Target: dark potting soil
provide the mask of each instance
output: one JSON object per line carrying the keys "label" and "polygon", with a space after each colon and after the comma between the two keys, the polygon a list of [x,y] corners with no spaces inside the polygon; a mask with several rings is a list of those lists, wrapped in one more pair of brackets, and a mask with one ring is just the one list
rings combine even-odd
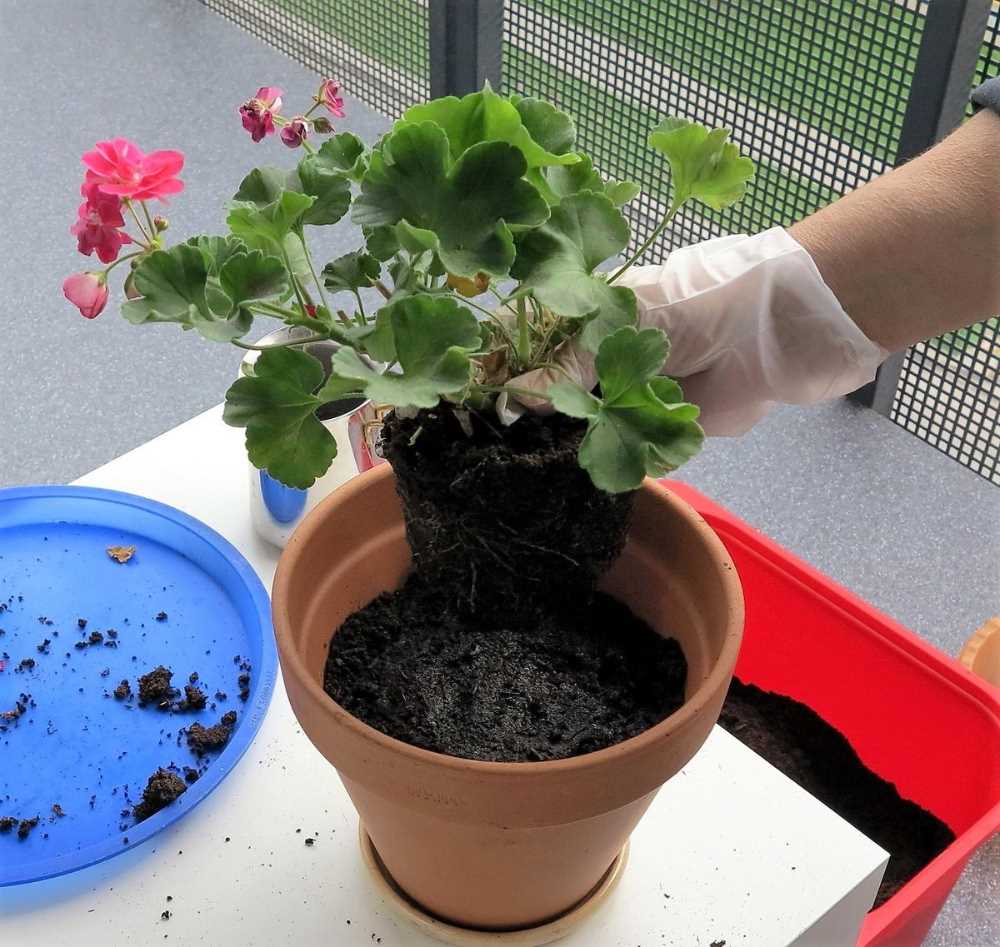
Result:
{"label": "dark potting soil", "polygon": [[585,425],[563,416],[527,416],[505,429],[472,411],[462,416],[444,405],[407,419],[390,415],[383,430],[383,447],[395,471],[414,568],[402,589],[382,596],[349,618],[332,639],[325,675],[325,689],[344,708],[373,727],[413,745],[459,757],[497,761],[537,761],[563,758],[598,750],[634,736],[665,718],[683,703],[687,665],[678,643],[655,633],[624,606],[594,588],[624,546],[632,512],[633,494],[606,494],[595,488],[576,458]]}
{"label": "dark potting soil", "polygon": [[551,606],[588,597],[599,577],[617,557],[626,542],[634,494],[607,494],[595,488],[576,457],[586,424],[559,414],[548,417],[525,416],[506,429],[473,413],[461,417],[445,405],[405,420],[389,414],[382,432],[384,450],[396,474],[415,571],[450,588],[455,606],[477,615],[500,609],[508,617],[520,611],[530,623],[537,609],[536,599]]}
{"label": "dark potting soil", "polygon": [[139,678],[139,686],[138,691],[140,707],[153,702],[164,709],[169,706],[170,699],[175,696],[177,692],[171,685],[172,671],[161,665]]}
{"label": "dark potting soil", "polygon": [[575,605],[537,613],[534,621],[506,622],[501,615],[482,615],[472,624],[446,591],[413,576],[399,591],[383,595],[347,620],[334,637],[325,671],[325,690],[349,712],[388,735],[423,748],[459,757],[497,761],[538,761],[562,758],[598,750],[639,734],[679,708],[683,702],[688,667],[678,642],[661,637],[614,598],[600,593]]}
{"label": "dark potting soil", "polygon": [[866,768],[845,737],[807,706],[786,696],[772,693],[734,679],[719,721],[719,725],[891,854],[874,906],[883,904],[955,839],[954,833],[938,818],[914,802],[901,797],[895,786]]}
{"label": "dark potting soil", "polygon": [[193,723],[187,730],[187,744],[199,757],[210,751],[218,750],[225,746],[229,739],[237,720],[237,715],[235,711],[229,711],[221,717],[219,722],[211,726],[206,727],[199,723]]}
{"label": "dark potting soil", "polygon": [[142,800],[134,807],[133,812],[135,819],[140,822],[148,818],[171,803],[187,790],[187,784],[176,774],[167,770],[160,768],[151,775],[143,792]]}

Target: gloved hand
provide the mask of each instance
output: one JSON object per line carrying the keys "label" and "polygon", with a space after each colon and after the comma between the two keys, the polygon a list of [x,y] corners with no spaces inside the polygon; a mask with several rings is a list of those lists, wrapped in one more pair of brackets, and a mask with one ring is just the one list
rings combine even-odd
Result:
{"label": "gloved hand", "polygon": [[[775,403],[807,404],[846,394],[873,379],[875,370],[888,353],[864,334],[849,317],[822,278],[810,255],[782,228],[776,227],[754,236],[737,235],[718,238],[672,252],[666,264],[631,268],[618,283],[633,288],[638,300],[640,326],[664,329],[672,346],[662,372],[681,380],[685,400],[701,406],[700,422],[709,435],[738,435],[749,429]],[[557,364],[589,390],[596,381],[592,356],[572,340],[557,351]],[[566,379],[558,372],[548,369],[530,372],[512,381],[515,386],[544,392],[553,382]],[[534,410],[545,410],[546,403],[520,399]]]}

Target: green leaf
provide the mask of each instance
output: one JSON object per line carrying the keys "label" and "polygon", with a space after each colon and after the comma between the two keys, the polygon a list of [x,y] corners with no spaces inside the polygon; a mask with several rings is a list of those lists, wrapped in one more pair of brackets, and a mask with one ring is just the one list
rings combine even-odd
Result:
{"label": "green leaf", "polygon": [[[564,156],[572,152],[576,142],[576,130],[573,120],[568,114],[557,109],[549,103],[539,98],[512,96],[510,100],[517,110],[525,129],[536,144],[550,154]],[[529,166],[533,165],[529,158]]]}
{"label": "green leaf", "polygon": [[577,155],[549,150],[548,145],[564,145],[573,123],[564,114],[536,100],[521,100],[530,103],[525,109],[535,131],[546,139],[546,143],[538,141],[529,130],[518,108],[509,100],[499,95],[486,83],[482,91],[471,93],[461,98],[448,96],[409,108],[395,126],[397,130],[407,124],[432,122],[446,132],[452,159],[457,160],[473,146],[486,142],[505,142],[520,150],[528,168],[552,164],[571,164],[579,160]]}
{"label": "green leaf", "polygon": [[600,398],[586,393],[576,385],[561,383],[548,389],[555,408],[563,413],[588,420],[588,429],[579,449],[579,461],[597,487],[609,492],[622,492],[638,488],[644,476],[660,476],[676,468],[697,454],[705,436],[697,422],[698,408],[682,401],[679,385],[671,379],[659,377],[658,373],[669,351],[666,337],[660,330],[625,327],[606,337],[601,344],[595,363],[601,388]]}
{"label": "green leaf", "polygon": [[[122,307],[122,315],[132,324],[173,322],[187,329],[195,329],[206,338],[216,341],[229,341],[245,334],[252,324],[252,316],[241,309],[210,273],[208,261],[202,249],[189,242],[163,250],[155,251],[141,261],[132,274],[132,285],[142,298],[127,301]],[[230,260],[241,255],[235,254]]]}
{"label": "green leaf", "polygon": [[527,168],[521,151],[500,141],[472,145],[453,166],[449,166],[448,140],[443,130],[431,122],[400,125],[387,139],[381,153],[373,154],[352,211],[353,221],[365,226],[395,225],[404,220],[413,228],[432,232],[436,238],[436,251],[449,273],[468,277],[482,271],[498,277],[506,276],[515,257],[511,228],[535,227],[544,221],[548,213],[546,204],[533,186],[521,178]]}
{"label": "green leaf", "polygon": [[621,207],[633,200],[642,191],[638,183],[628,180],[617,181],[615,180],[609,180],[605,185],[604,193],[609,197],[616,206]]}
{"label": "green leaf", "polygon": [[240,306],[256,301],[283,296],[288,290],[290,285],[288,275],[282,260],[275,256],[267,256],[259,250],[253,250],[231,255],[222,266],[219,272],[219,280],[222,288],[236,306]]}
{"label": "green leaf", "polygon": [[351,201],[350,183],[346,175],[324,162],[319,154],[307,156],[300,161],[295,172],[289,177],[289,183],[293,190],[302,192],[314,198],[314,203],[302,214],[302,223],[313,225],[331,225],[339,221],[348,211]]}
{"label": "green leaf", "polygon": [[354,291],[372,286],[381,274],[381,264],[376,258],[360,251],[355,251],[337,258],[326,265],[322,271],[325,287],[333,292],[344,291]]}
{"label": "green leaf", "polygon": [[412,226],[404,219],[395,225],[395,232],[400,248],[411,254],[421,254],[427,251],[435,251],[439,246],[437,235],[432,231]]}
{"label": "green leaf", "polygon": [[548,390],[554,410],[571,417],[585,419],[597,416],[601,406],[600,400],[576,384],[564,382],[552,385]]}
{"label": "green leaf", "polygon": [[741,156],[736,145],[727,141],[729,130],[721,128],[710,130],[702,125],[679,118],[671,117],[664,120],[649,136],[649,145],[667,157],[672,173],[675,206],[692,197],[717,210],[730,206],[743,196],[748,182],[754,175],[754,164],[749,158]]}
{"label": "green leaf", "polygon": [[388,261],[399,251],[400,247],[399,241],[394,227],[389,225],[382,225],[366,229],[366,246],[369,253],[379,261]]}
{"label": "green leaf", "polygon": [[283,190],[277,199],[263,206],[251,201],[238,201],[231,203],[227,223],[233,234],[249,239],[256,238],[266,238],[280,245],[293,229],[300,225],[304,214],[314,203],[314,197],[289,190]]}
{"label": "green leaf", "polygon": [[214,276],[218,276],[219,272],[228,259],[235,254],[247,252],[248,246],[242,239],[231,236],[212,236],[200,235],[188,239],[186,243],[199,249],[203,253],[209,273]]}
{"label": "green leaf", "polygon": [[364,385],[365,394],[376,402],[398,406],[435,407],[442,396],[459,394],[469,384],[472,367],[469,354],[481,345],[481,329],[472,313],[447,296],[411,296],[384,308],[378,316],[392,331],[392,349],[401,369],[399,374],[381,373],[364,362],[352,348],[341,348],[333,357],[334,372],[338,377],[356,379]]}
{"label": "green leaf", "polygon": [[621,252],[628,243],[628,226],[620,212],[606,196],[585,191],[568,197],[551,209],[551,217],[544,225],[524,235],[518,243],[517,258],[512,274],[521,281],[521,291],[530,291],[540,303],[558,314],[573,318],[592,316],[581,333],[581,340],[588,349],[595,352],[604,336],[622,326],[635,324],[636,316],[635,294],[627,287],[609,286],[604,277],[593,272],[598,265]]}
{"label": "green leaf", "polygon": [[391,300],[396,301],[404,297],[421,293],[423,289],[421,274],[428,269],[433,259],[433,254],[428,252],[419,255],[410,257],[400,256],[390,262],[387,268],[393,284]]}
{"label": "green leaf", "polygon": [[332,435],[315,416],[316,409],[325,402],[313,392],[324,382],[324,371],[319,361],[301,350],[285,347],[262,352],[255,364],[253,375],[237,380],[227,392],[223,418],[228,425],[246,428],[246,446],[251,462],[288,486],[305,489],[327,470],[337,452],[337,445]]}
{"label": "green leaf", "polygon": [[277,200],[285,189],[286,174],[282,169],[274,167],[255,168],[242,180],[238,190],[234,196],[232,201],[254,204],[261,208],[273,203]]}
{"label": "green leaf", "polygon": [[569,166],[555,166],[537,169],[530,169],[526,176],[528,180],[536,186],[550,205],[558,204],[562,199],[586,191],[590,191],[608,196],[616,206],[621,206],[635,197],[639,192],[639,186],[631,181],[605,181],[599,173],[594,169],[590,157],[581,154],[581,160],[577,164]]}
{"label": "green leaf", "polygon": [[331,170],[345,173],[350,180],[359,181],[363,175],[366,165],[364,144],[357,136],[349,132],[341,132],[328,139],[324,142],[315,156],[319,163]]}

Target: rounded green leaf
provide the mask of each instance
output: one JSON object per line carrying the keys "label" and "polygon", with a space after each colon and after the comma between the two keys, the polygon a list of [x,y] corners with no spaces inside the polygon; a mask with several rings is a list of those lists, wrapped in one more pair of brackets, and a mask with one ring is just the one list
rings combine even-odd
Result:
{"label": "rounded green leaf", "polygon": [[[449,167],[448,144],[444,131],[432,122],[400,125],[386,140],[381,153],[373,154],[352,213],[355,222],[370,227],[397,224],[404,220],[409,228],[434,234],[438,241],[437,252],[447,271],[459,276],[472,276],[481,271],[497,277],[506,276],[515,257],[511,228],[534,228],[548,217],[548,207],[536,189],[522,178],[527,165],[519,149],[502,142],[487,142],[471,146],[454,165]],[[397,238],[411,237],[422,246],[429,242],[422,234],[397,229]]]}
{"label": "rounded green leaf", "polygon": [[337,445],[332,435],[315,416],[315,411],[324,402],[313,393],[324,381],[324,371],[318,360],[298,349],[286,347],[262,352],[254,367],[254,374],[237,380],[227,392],[223,418],[228,425],[246,428],[246,446],[251,462],[288,486],[305,489],[327,470],[337,452]]}
{"label": "rounded green leaf", "polygon": [[690,198],[697,199],[715,209],[722,209],[736,202],[743,196],[748,182],[754,175],[754,164],[749,158],[741,156],[737,147],[727,141],[728,130],[721,128],[710,130],[702,125],[679,118],[669,116],[649,135],[649,144],[667,158],[670,165],[674,190],[674,203],[679,204]]}
{"label": "rounded green leaf", "polygon": [[[505,142],[517,148],[522,154],[528,167],[536,167],[553,164],[572,164],[578,160],[578,155],[565,153],[567,139],[571,145],[576,136],[568,116],[537,100],[520,100],[528,103],[523,113],[510,100],[497,95],[487,82],[482,91],[471,93],[461,98],[449,96],[411,107],[404,114],[397,128],[409,123],[431,122],[443,129],[447,136],[452,159],[457,160],[472,146],[485,142]],[[536,139],[524,120],[526,113],[534,131],[544,140]],[[565,150],[553,150],[552,144]]]}

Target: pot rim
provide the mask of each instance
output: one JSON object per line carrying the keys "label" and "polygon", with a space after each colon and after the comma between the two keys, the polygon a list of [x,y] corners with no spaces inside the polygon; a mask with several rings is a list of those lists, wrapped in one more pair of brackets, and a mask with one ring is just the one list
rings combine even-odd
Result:
{"label": "pot rim", "polygon": [[465,776],[496,776],[509,774],[514,767],[520,772],[539,777],[554,777],[583,768],[600,767],[648,752],[652,745],[686,724],[701,711],[710,698],[730,675],[740,649],[744,623],[744,598],[737,570],[723,542],[692,506],[651,478],[646,477],[639,490],[654,492],[699,532],[720,565],[720,579],[729,599],[728,628],[721,652],[705,679],[677,711],[641,733],[603,749],[557,760],[504,762],[479,760],[436,752],[415,746],[385,734],[351,714],[326,693],[320,682],[309,671],[290,634],[291,623],[286,608],[294,561],[333,507],[350,502],[374,480],[394,476],[390,463],[386,463],[363,473],[341,486],[314,508],[296,529],[279,560],[272,588],[272,616],[283,668],[287,667],[304,685],[310,699],[325,707],[358,737],[384,750],[397,753],[420,765],[430,766]]}

